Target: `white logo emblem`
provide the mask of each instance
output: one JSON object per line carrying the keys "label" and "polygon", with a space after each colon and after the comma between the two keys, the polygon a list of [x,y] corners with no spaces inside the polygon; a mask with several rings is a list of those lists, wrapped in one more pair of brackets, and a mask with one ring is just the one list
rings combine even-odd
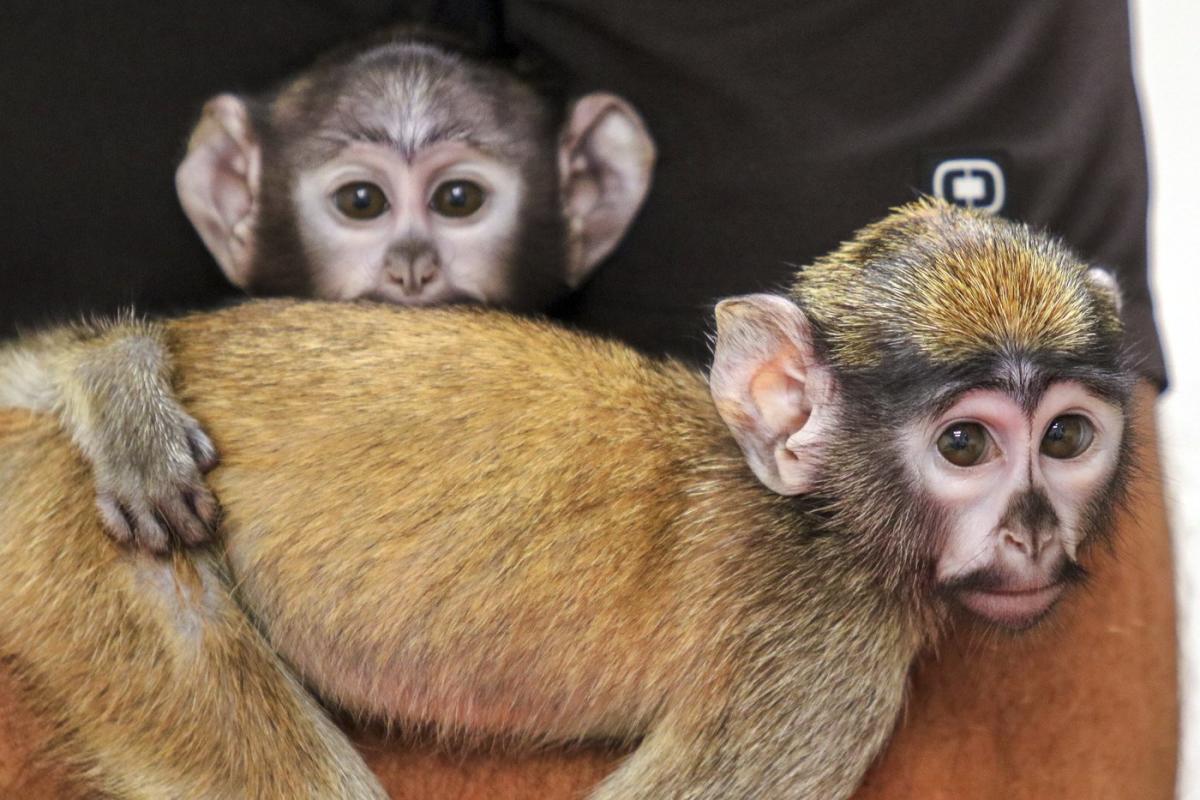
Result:
{"label": "white logo emblem", "polygon": [[962,158],[943,161],[935,169],[932,180],[932,188],[934,196],[958,205],[994,214],[1003,207],[1005,200],[1005,180],[1000,166],[993,160],[981,158]]}

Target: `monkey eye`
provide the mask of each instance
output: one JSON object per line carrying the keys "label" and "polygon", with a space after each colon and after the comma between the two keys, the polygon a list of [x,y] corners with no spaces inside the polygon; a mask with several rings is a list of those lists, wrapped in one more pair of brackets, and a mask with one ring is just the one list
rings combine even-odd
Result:
{"label": "monkey eye", "polygon": [[378,218],[389,208],[389,203],[386,195],[378,185],[368,182],[352,182],[339,187],[333,195],[335,206],[344,216],[358,220],[368,220]]}
{"label": "monkey eye", "polygon": [[1091,444],[1094,434],[1094,429],[1090,421],[1081,415],[1071,414],[1055,418],[1048,427],[1041,442],[1040,449],[1043,454],[1056,459],[1070,459],[1083,453]]}
{"label": "monkey eye", "polygon": [[441,216],[455,218],[467,217],[476,212],[482,205],[486,197],[485,190],[476,183],[466,180],[449,180],[437,186],[430,200],[430,208]]}
{"label": "monkey eye", "polygon": [[970,422],[957,422],[952,424],[942,432],[937,441],[937,450],[950,463],[959,467],[970,467],[983,461],[989,450],[990,436],[981,424]]}

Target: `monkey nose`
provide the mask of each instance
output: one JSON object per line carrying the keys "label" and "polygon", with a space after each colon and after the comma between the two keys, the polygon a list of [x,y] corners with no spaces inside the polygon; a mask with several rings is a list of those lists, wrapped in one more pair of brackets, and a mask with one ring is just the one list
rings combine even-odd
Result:
{"label": "monkey nose", "polygon": [[1006,528],[1001,533],[1001,548],[1011,556],[1037,562],[1050,538],[1049,534],[1042,531]]}
{"label": "monkey nose", "polygon": [[421,293],[427,285],[437,277],[438,269],[433,259],[427,256],[422,256],[415,259],[400,259],[389,263],[386,269],[387,274],[394,282],[399,283],[404,295],[416,295]]}

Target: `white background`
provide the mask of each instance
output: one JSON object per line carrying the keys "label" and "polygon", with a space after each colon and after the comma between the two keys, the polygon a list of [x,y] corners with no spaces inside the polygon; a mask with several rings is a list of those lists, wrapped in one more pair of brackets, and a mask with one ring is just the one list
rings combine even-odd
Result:
{"label": "white background", "polygon": [[1200,3],[1196,0],[1132,0],[1135,64],[1148,131],[1152,171],[1151,240],[1152,275],[1160,332],[1164,336],[1172,387],[1159,403],[1159,432],[1163,448],[1165,485],[1171,507],[1176,549],[1184,710],[1184,727],[1179,796],[1185,800],[1200,800],[1200,603],[1196,603],[1200,586],[1200,332]]}

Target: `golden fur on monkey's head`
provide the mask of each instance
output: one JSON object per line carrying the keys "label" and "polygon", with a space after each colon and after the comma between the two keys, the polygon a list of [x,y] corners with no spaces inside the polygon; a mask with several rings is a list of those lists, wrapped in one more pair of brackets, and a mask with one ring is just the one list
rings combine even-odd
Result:
{"label": "golden fur on monkey's head", "polygon": [[1116,289],[1110,282],[1089,273],[1087,266],[1062,244],[1023,225],[927,198],[900,207],[800,273],[791,292],[817,329],[832,364],[851,369],[871,369],[890,356],[918,355],[934,365],[961,364],[977,356],[1000,353],[1012,356],[1034,353],[1093,357],[1117,347],[1121,336]]}

